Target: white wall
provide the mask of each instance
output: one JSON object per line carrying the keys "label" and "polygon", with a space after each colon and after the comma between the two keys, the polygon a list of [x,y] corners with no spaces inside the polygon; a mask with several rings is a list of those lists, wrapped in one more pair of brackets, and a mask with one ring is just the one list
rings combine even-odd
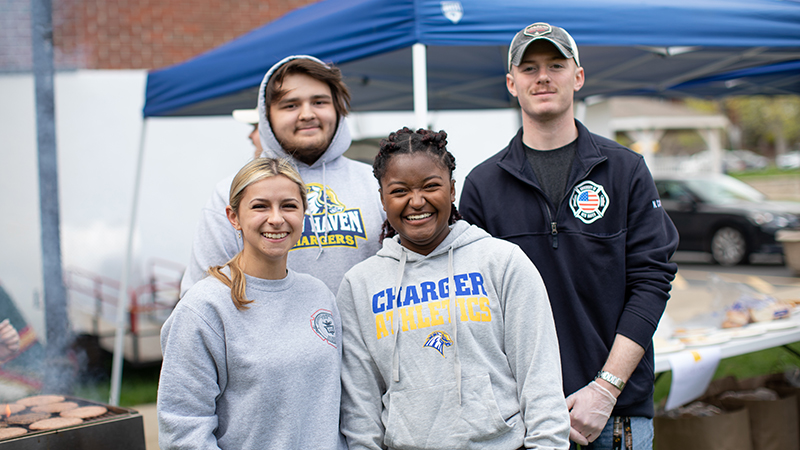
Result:
{"label": "white wall", "polygon": [[34,122],[33,82],[31,77],[14,77],[0,77],[0,165],[0,251],[0,282],[16,301],[18,307],[38,332],[42,334],[42,316],[34,313],[34,300],[41,297],[41,258],[38,183],[35,146],[36,142]]}
{"label": "white wall", "polygon": [[[127,236],[142,121],[141,117],[146,73],[142,71],[75,71],[55,75],[57,148],[59,171],[62,253],[64,268],[79,268],[120,280]],[[185,264],[189,256],[192,236],[201,209],[218,180],[238,170],[253,153],[247,137],[251,126],[236,122],[230,117],[148,119],[136,235],[132,287],[137,285],[149,259],[160,258]],[[31,75],[4,75],[0,77],[0,214],[0,281],[42,339],[45,335],[42,292],[38,178],[33,79]],[[449,148],[457,160],[456,180],[458,193],[470,169],[504,147],[519,128],[518,112],[512,110],[484,111],[430,112],[431,128],[449,132]],[[412,113],[354,114],[351,121],[354,138],[385,137],[392,131],[414,122]]]}
{"label": "white wall", "polygon": [[610,128],[611,114],[610,101],[597,101],[590,104],[584,102],[582,107],[580,103],[576,103],[576,110],[580,111],[581,108],[586,108],[581,118],[576,113],[576,117],[592,132],[610,139],[615,139],[615,132]]}
{"label": "white wall", "polygon": [[[62,259],[65,268],[79,268],[120,280],[131,210],[136,162],[139,146],[145,77],[145,71],[79,71],[56,74],[56,122],[61,221]],[[201,208],[217,180],[237,170],[251,154],[251,144],[245,139],[250,127],[225,117],[193,119],[152,119],[148,123],[137,229],[135,271],[142,272],[148,258],[156,257],[183,263],[188,258],[193,230]],[[0,281],[41,338],[45,336],[42,291],[38,177],[33,80],[31,75],[0,76],[0,209]]]}

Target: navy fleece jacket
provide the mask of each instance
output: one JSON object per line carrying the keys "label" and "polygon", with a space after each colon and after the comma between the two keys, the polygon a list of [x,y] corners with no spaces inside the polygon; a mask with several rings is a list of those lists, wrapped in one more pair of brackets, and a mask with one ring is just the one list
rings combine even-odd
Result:
{"label": "navy fleece jacket", "polygon": [[641,156],[615,142],[591,133],[577,120],[578,146],[564,195],[556,205],[545,196],[525,156],[521,129],[506,148],[475,168],[466,179],[460,202],[460,212],[467,221],[485,229],[491,234],[518,244],[542,273],[551,303],[558,335],[565,395],[573,393],[592,381],[607,359],[616,334],[628,337],[647,350],[617,401],[613,415],[652,417],[654,412],[652,399],[654,382],[652,336],[663,313],[677,266],[669,261],[678,244],[677,231],[661,205],[652,177]]}

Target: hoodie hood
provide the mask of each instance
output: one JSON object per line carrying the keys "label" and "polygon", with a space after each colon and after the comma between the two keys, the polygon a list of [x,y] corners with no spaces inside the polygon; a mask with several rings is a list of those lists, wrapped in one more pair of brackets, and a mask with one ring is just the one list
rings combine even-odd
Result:
{"label": "hoodie hood", "polygon": [[410,251],[401,245],[399,235],[384,240],[383,246],[376,255],[383,257],[387,257],[399,260],[404,252],[408,262],[413,262],[433,258],[442,254],[447,254],[450,248],[457,249],[477,241],[491,237],[488,233],[479,227],[473,226],[461,220],[450,226],[450,232],[440,244],[429,255],[423,255]]}
{"label": "hoodie hood", "polygon": [[[298,165],[305,164],[291,157],[279,144],[267,119],[267,106],[264,101],[266,86],[273,73],[284,64],[294,59],[308,59],[327,66],[324,62],[314,57],[306,55],[294,55],[283,59],[271,67],[264,77],[259,88],[258,99],[259,133],[263,151],[262,155],[275,158],[288,158]],[[309,167],[318,167],[330,162],[342,156],[350,146],[352,141],[346,117],[341,115],[338,119],[338,125],[330,145],[318,160]]]}

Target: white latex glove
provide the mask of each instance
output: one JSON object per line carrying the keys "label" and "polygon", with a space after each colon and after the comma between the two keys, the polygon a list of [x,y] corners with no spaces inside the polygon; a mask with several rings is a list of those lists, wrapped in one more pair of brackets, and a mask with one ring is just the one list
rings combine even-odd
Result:
{"label": "white latex glove", "polygon": [[569,410],[571,424],[570,439],[580,445],[587,445],[597,439],[608,421],[616,402],[614,395],[596,381],[592,381],[588,385],[572,394],[566,398],[566,403]]}
{"label": "white latex glove", "polygon": [[11,356],[19,350],[20,344],[19,334],[16,330],[10,323],[7,318],[0,323],[0,360],[3,360]]}

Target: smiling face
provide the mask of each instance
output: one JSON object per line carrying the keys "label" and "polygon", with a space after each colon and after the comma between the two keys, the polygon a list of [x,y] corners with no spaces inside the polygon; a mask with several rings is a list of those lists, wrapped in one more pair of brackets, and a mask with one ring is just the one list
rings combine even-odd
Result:
{"label": "smiling face", "polygon": [[381,200],[389,222],[400,237],[401,244],[410,250],[426,256],[437,247],[449,233],[449,220],[451,212],[451,206],[455,200],[455,182],[450,176],[448,169],[433,157],[427,153],[394,154],[386,164],[386,170],[380,182]]}
{"label": "smiling face", "polygon": [[584,84],[584,73],[583,68],[578,67],[573,59],[566,59],[551,42],[540,40],[531,43],[526,50],[519,66],[512,66],[511,71],[507,76],[507,87],[510,93],[518,99],[521,108],[526,118],[537,122],[546,122],[572,115],[573,99],[574,92],[578,91]]}
{"label": "smiling face", "polygon": [[296,73],[288,75],[283,79],[280,89],[283,94],[281,98],[269,105],[269,123],[276,138],[285,151],[304,163],[311,165],[326,151],[332,140],[337,126],[337,116],[330,87],[325,83],[305,74]]}
{"label": "smiling face", "polygon": [[297,183],[282,175],[277,175],[256,182],[246,187],[237,211],[228,206],[226,210],[229,220],[234,228],[241,231],[244,245],[240,262],[242,270],[248,275],[268,279],[280,279],[286,276],[286,262],[288,253],[301,236],[304,218],[302,194]]}

